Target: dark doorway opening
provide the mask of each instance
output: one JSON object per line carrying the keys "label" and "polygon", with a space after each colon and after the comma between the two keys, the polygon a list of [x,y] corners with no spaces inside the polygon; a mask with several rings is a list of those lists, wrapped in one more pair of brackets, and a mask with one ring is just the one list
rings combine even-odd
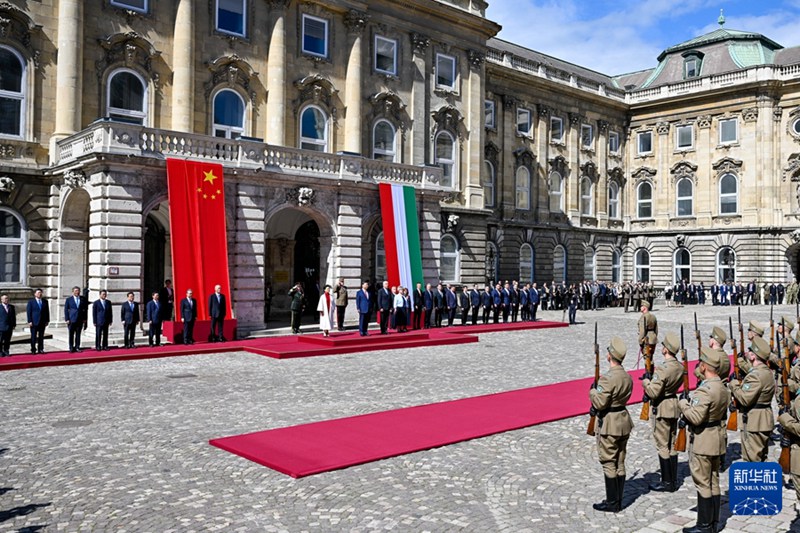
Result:
{"label": "dark doorway opening", "polygon": [[144,254],[144,282],[143,289],[144,293],[141,296],[142,301],[146,302],[150,300],[150,295],[161,288],[164,281],[165,261],[166,231],[162,224],[152,216],[150,214],[146,220],[145,231]]}
{"label": "dark doorway opening", "polygon": [[303,283],[306,300],[306,314],[312,315],[316,313],[317,303],[320,296],[319,278],[320,272],[320,245],[319,241],[320,231],[316,222],[310,220],[299,227],[295,235],[294,260],[294,281],[299,281]]}

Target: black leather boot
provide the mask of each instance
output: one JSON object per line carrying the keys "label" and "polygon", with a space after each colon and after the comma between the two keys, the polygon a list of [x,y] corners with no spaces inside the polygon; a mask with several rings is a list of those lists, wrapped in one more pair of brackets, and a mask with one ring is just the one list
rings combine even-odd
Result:
{"label": "black leather boot", "polygon": [[712,524],[713,502],[712,498],[703,498],[698,493],[697,500],[697,521],[695,526],[691,528],[684,528],[682,533],[712,533]]}
{"label": "black leather boot", "polygon": [[718,533],[719,529],[720,508],[721,502],[721,495],[717,495],[712,497],[712,512],[711,519],[712,533]]}
{"label": "black leather boot", "polygon": [[602,502],[593,504],[593,508],[596,510],[606,512],[618,512],[620,509],[620,501],[621,499],[618,494],[618,484],[616,478],[605,477],[606,499]]}
{"label": "black leather boot", "polygon": [[673,488],[672,492],[677,491],[679,487],[678,476],[678,455],[673,455],[675,456],[670,456],[669,460],[670,464],[671,478],[673,484]]}
{"label": "black leather boot", "polygon": [[623,509],[624,494],[624,490],[626,478],[625,474],[620,476],[617,476],[617,486],[619,506],[619,510]]}
{"label": "black leather boot", "polygon": [[658,483],[650,485],[650,490],[661,492],[674,492],[674,481],[672,477],[672,472],[670,460],[669,458],[665,459],[659,457],[661,476],[661,481]]}

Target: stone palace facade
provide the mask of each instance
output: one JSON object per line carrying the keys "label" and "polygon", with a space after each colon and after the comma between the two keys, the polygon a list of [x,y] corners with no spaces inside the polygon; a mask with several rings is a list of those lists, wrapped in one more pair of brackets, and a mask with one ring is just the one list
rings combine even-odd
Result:
{"label": "stone palace facade", "polygon": [[39,2],[0,2],[0,206],[0,286],[23,303],[35,286],[60,303],[74,285],[108,291],[113,302],[132,289],[141,300],[172,274],[165,158],[180,157],[219,162],[224,166],[233,308],[242,334],[264,328],[264,287],[274,289],[273,309],[286,308],[285,292],[296,279],[314,287],[342,276],[353,289],[364,279],[380,279],[386,274],[377,184],[388,181],[417,187],[425,278],[470,284],[496,279],[646,281],[662,286],[679,276],[709,283],[725,279],[774,281],[796,278],[800,268],[800,47],[785,48],[762,35],[721,28],[663,51],[654,69],[611,77],[495,38],[501,27],[485,17],[485,0],[332,1],[296,0],[43,0]]}

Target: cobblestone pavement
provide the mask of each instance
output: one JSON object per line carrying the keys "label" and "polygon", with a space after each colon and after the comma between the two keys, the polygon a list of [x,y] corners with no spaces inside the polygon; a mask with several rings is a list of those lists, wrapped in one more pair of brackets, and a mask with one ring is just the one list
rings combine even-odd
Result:
{"label": "cobblestone pavement", "polygon": [[[615,531],[670,532],[694,521],[695,493],[683,454],[681,460],[682,489],[673,494],[648,493],[647,482],[655,479],[657,461],[646,423],[638,420],[638,408],[631,409],[637,424],[629,446],[625,510],[617,516],[594,512],[590,505],[603,496],[603,481],[592,438],[585,435],[586,417],[570,419],[296,480],[208,445],[209,438],[514,389],[590,376],[593,370],[592,339],[594,321],[599,322],[602,348],[612,333],[622,335],[629,347],[635,346],[636,313],[609,310],[577,314],[585,323],[570,328],[482,335],[479,345],[411,349],[281,361],[242,352],[1,372],[0,445],[0,531],[341,531]],[[736,308],[705,308],[657,309],[662,332],[684,323],[691,360],[697,359],[691,314],[696,309],[705,339],[712,325],[725,323]],[[793,492],[784,491],[784,511],[776,517],[722,518],[727,531],[789,531],[795,518]],[[742,319],[768,322],[769,307],[745,307]],[[731,432],[728,461],[738,458],[738,437]],[[636,366],[636,351],[630,347],[626,368]],[[561,312],[543,312],[544,319],[561,319]],[[795,309],[784,305],[775,312],[793,315]],[[548,406],[519,406],[539,410]]]}

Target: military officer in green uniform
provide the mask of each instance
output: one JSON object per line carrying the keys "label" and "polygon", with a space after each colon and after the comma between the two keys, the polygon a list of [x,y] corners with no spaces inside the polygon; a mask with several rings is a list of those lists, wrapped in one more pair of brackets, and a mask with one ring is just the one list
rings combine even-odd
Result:
{"label": "military officer in green uniform", "polygon": [[674,333],[670,332],[665,335],[662,344],[663,365],[656,367],[652,377],[646,372],[642,382],[643,389],[650,399],[654,416],[653,435],[659,458],[661,478],[660,483],[650,486],[651,490],[674,492],[677,488],[677,452],[674,448],[674,443],[679,415],[677,393],[682,384],[683,367],[676,357],[680,349],[680,338]]}
{"label": "military officer in green uniform", "polygon": [[695,527],[683,529],[687,533],[708,533],[716,530],[719,519],[720,499],[719,473],[721,456],[725,454],[727,446],[727,433],[725,421],[730,395],[719,376],[720,358],[718,351],[707,347],[702,347],[698,367],[704,378],[693,394],[690,400],[684,399],[679,400],[678,406],[691,432],[690,467],[692,478],[697,490],[697,521]]}
{"label": "military officer in green uniform", "polygon": [[769,436],[774,426],[774,419],[771,404],[775,391],[775,384],[773,376],[766,364],[770,355],[769,345],[763,338],[755,337],[750,348],[750,360],[752,367],[742,382],[737,379],[731,380],[729,387],[733,396],[737,401],[742,417],[742,426],[741,441],[742,457],[743,461],[762,462],[767,460]]}
{"label": "military officer in green uniform", "polygon": [[[791,404],[791,408],[782,413],[778,419],[785,432],[785,437],[788,437],[791,445],[791,458],[790,469],[792,481],[796,494],[797,502],[795,503],[796,511],[800,514],[800,396],[796,396]],[[796,342],[796,347],[800,342]]]}
{"label": "military officer in green uniform", "polygon": [[595,510],[607,512],[617,512],[621,510],[626,475],[625,462],[627,443],[634,424],[625,406],[632,394],[633,384],[632,379],[621,365],[628,349],[620,337],[613,337],[607,349],[608,372],[602,375],[597,384],[590,389],[591,414],[596,415],[598,421],[597,438],[598,456],[604,472],[606,495],[605,501],[592,505]]}

